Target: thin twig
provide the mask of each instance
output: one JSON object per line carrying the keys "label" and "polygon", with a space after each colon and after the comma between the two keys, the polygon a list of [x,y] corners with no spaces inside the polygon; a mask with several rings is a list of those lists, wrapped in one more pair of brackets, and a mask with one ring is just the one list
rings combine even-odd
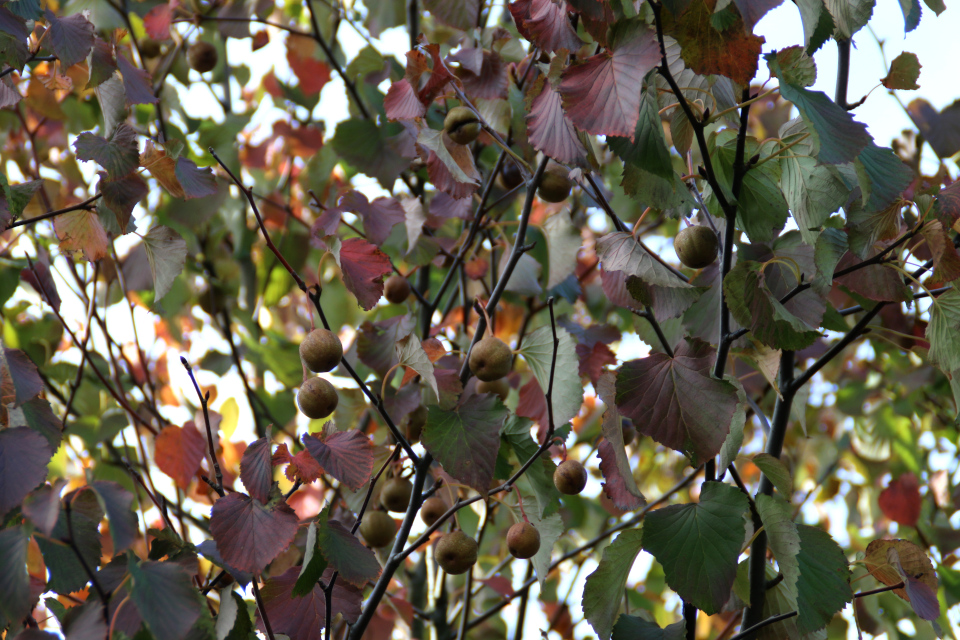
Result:
{"label": "thin twig", "polygon": [[80,203],[64,208],[52,211],[27,219],[21,219],[15,222],[10,223],[4,230],[4,231],[21,226],[28,225],[53,218],[62,214],[68,213],[79,210],[89,210],[93,207],[89,206],[102,197],[102,194],[98,193]]}
{"label": "thin twig", "polygon": [[215,482],[212,486],[221,498],[225,495],[223,487],[223,478],[221,469],[218,462],[216,449],[213,438],[208,406],[209,402],[209,390],[206,394],[202,393],[191,367],[184,356],[180,355],[180,360],[187,373],[200,400],[204,418],[209,451],[214,469],[215,478]]}

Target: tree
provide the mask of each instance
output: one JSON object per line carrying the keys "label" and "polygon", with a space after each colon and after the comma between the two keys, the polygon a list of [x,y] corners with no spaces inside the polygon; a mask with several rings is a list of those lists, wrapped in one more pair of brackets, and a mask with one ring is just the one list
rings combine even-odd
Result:
{"label": "tree", "polygon": [[[956,104],[938,112],[921,98],[904,107],[918,129],[883,147],[857,119],[872,103],[846,96],[852,39],[866,28],[873,2],[797,0],[805,41],[764,55],[755,25],[780,2],[520,0],[505,5],[469,0],[286,3],[207,0],[51,4],[45,11],[36,0],[0,0],[1,237],[0,464],[0,623],[8,638],[270,638],[522,638],[530,621],[559,637],[790,640],[867,634],[941,636],[945,610],[960,601],[955,534],[960,306],[960,197],[953,158],[960,149]],[[840,52],[836,95],[813,90],[816,54],[831,39]],[[880,83],[891,92],[918,88],[919,58],[903,52]],[[401,25],[410,37],[405,61],[377,50],[379,34]],[[348,116],[327,131],[320,119],[332,96],[349,102]],[[288,63],[254,79],[253,58],[280,50]],[[902,1],[906,32],[918,26],[922,6]],[[345,54],[348,29],[368,42]],[[198,99],[217,112],[196,118]]]}

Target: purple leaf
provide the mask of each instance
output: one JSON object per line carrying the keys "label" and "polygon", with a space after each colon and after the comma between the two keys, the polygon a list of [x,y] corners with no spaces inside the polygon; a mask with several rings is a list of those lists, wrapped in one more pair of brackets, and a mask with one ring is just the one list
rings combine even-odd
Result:
{"label": "purple leaf", "polygon": [[362,432],[354,429],[349,431],[328,433],[322,440],[312,435],[304,435],[302,439],[305,447],[326,473],[338,480],[355,492],[368,481],[372,472],[374,457],[372,441]]}
{"label": "purple leaf", "polygon": [[462,31],[466,31],[476,26],[476,22],[479,15],[479,0],[424,0],[423,5],[439,22]]}
{"label": "purple leaf", "polygon": [[0,531],[0,613],[10,621],[19,621],[29,614],[33,606],[30,590],[30,578],[27,568],[27,556],[28,538],[21,527],[15,526]]}
{"label": "purple leaf", "polygon": [[555,90],[549,79],[541,76],[531,86],[527,94],[530,104],[526,118],[529,142],[536,149],[563,163],[577,163],[585,157],[585,150],[570,119],[563,109],[560,93]]}
{"label": "purple leaf", "polygon": [[200,615],[201,609],[201,602],[191,582],[190,574],[182,567],[172,562],[160,562],[146,561],[139,563],[131,561],[128,566],[133,582],[130,597],[147,626],[157,640],[183,640]]}
{"label": "purple leaf", "polygon": [[210,167],[199,168],[193,161],[181,156],[176,160],[175,171],[176,177],[183,189],[185,199],[199,198],[213,195],[217,193],[217,182]]}
{"label": "purple leaf", "polygon": [[925,99],[915,99],[907,107],[908,114],[926,141],[940,158],[948,158],[960,151],[960,99],[938,112]]}
{"label": "purple leaf", "polygon": [[734,0],[743,20],[745,26],[748,32],[752,32],[754,27],[764,15],[781,4],[784,0]]}
{"label": "purple leaf", "polygon": [[54,310],[59,312],[61,303],[56,286],[47,264],[43,262],[38,261],[33,263],[32,267],[24,268],[21,272],[21,279],[31,285]]}
{"label": "purple leaf", "polygon": [[391,317],[374,323],[366,322],[361,325],[357,341],[357,355],[360,361],[382,376],[399,361],[395,349],[395,343],[409,335],[415,328],[415,320],[409,315]]}
{"label": "purple leaf", "polygon": [[94,44],[95,34],[95,27],[81,14],[75,14],[61,19],[48,9],[44,14],[50,29],[48,41],[50,46],[60,61],[61,65],[65,69],[86,59]]}
{"label": "purple leaf", "polygon": [[63,486],[62,481],[54,486],[46,485],[39,487],[31,492],[25,497],[21,507],[22,512],[30,522],[46,535],[50,536],[56,524],[60,511],[61,504],[60,499],[60,490]]}
{"label": "purple leaf", "polygon": [[[302,597],[296,597],[291,594],[298,578],[301,567],[294,566],[281,575],[267,580],[261,590],[264,606],[273,631],[297,640],[323,640],[323,630],[325,623],[325,595],[319,584],[315,585],[310,593]],[[362,592],[345,581],[337,580],[331,594],[331,602],[334,614],[341,613],[347,622],[352,623],[358,619],[361,612]],[[329,581],[334,570],[329,567],[323,575],[323,581]],[[258,610],[257,615],[258,628],[266,632]]]}
{"label": "purple leaf", "polygon": [[298,519],[294,512],[281,497],[274,498],[266,505],[244,494],[232,493],[216,501],[213,507],[210,525],[210,530],[223,561],[239,570],[258,573],[291,544],[298,528]]}
{"label": "purple leaf", "polygon": [[144,104],[154,104],[158,102],[158,98],[153,93],[151,76],[148,72],[137,67],[122,54],[118,54],[116,59],[119,71],[120,71],[125,92],[127,105]]}
{"label": "purple leaf", "polygon": [[264,437],[257,440],[248,446],[244,452],[240,464],[240,478],[250,495],[257,500],[263,503],[268,502],[271,487],[273,483],[271,447],[269,439]]}
{"label": "purple leaf", "polygon": [[55,451],[59,446],[64,428],[60,418],[54,414],[48,401],[39,397],[35,397],[22,405],[25,425],[46,438],[50,446],[51,451]]}
{"label": "purple leaf", "polygon": [[114,547],[114,553],[118,553],[127,549],[136,541],[138,534],[138,522],[136,512],[133,506],[134,495],[116,482],[108,481],[95,481],[90,486],[99,498],[110,524],[110,532]]}
{"label": "purple leaf", "polygon": [[375,581],[381,572],[381,568],[374,552],[367,547],[340,522],[336,520],[328,520],[329,510],[325,509],[318,518],[316,544],[331,567],[340,572],[341,578],[361,589],[369,582]]}
{"label": "purple leaf", "polygon": [[108,628],[104,619],[102,603],[94,599],[89,599],[83,605],[69,608],[63,620],[63,632],[66,640],[102,640],[108,636]]}
{"label": "purple leaf", "polygon": [[564,49],[575,51],[579,49],[582,43],[568,17],[567,5],[564,1],[550,0],[519,0],[509,4],[508,8],[513,17],[520,35],[537,45],[541,50],[548,53]]}
{"label": "purple leaf", "polygon": [[349,238],[331,249],[340,267],[346,288],[357,297],[358,302],[365,311],[371,310],[379,301],[383,293],[383,276],[393,271],[390,260],[382,251],[372,244],[361,238]]}
{"label": "purple leaf", "polygon": [[87,89],[92,89],[98,87],[111,78],[118,69],[114,55],[113,45],[104,41],[99,38],[96,38],[91,57],[90,58],[90,77],[87,84]]}
{"label": "purple leaf", "polygon": [[14,407],[20,406],[43,391],[44,385],[37,371],[36,365],[32,362],[25,352],[18,349],[4,348],[4,354],[6,361],[6,367],[0,371],[0,378],[10,378],[14,392]]}
{"label": "purple leaf", "polygon": [[26,427],[18,427],[0,431],[0,519],[4,516],[25,497],[27,493],[42,483],[47,478],[47,465],[52,457],[47,441],[38,433]]}
{"label": "purple leaf", "polygon": [[603,490],[618,509],[630,511],[646,505],[646,501],[636,484],[625,448],[623,437],[622,419],[614,401],[616,390],[616,375],[612,372],[607,372],[601,376],[597,385],[598,393],[606,406],[602,423],[602,431],[604,438],[597,449],[601,458],[600,469],[606,482],[603,485]]}
{"label": "purple leaf", "polygon": [[713,378],[711,374],[715,351],[705,343],[694,341],[681,343],[672,359],[663,353],[654,353],[645,358],[626,362],[618,372],[616,387],[616,403],[623,415],[632,419],[638,431],[669,447],[686,454],[696,463],[717,455],[727,435],[738,401],[736,389],[731,383]]}
{"label": "purple leaf", "polygon": [[148,194],[148,187],[139,174],[133,173],[119,179],[113,180],[107,179],[107,175],[101,172],[100,177],[99,189],[103,196],[103,202],[116,217],[118,228],[126,233],[132,213],[136,205]]}
{"label": "purple leaf", "polygon": [[362,218],[364,230],[369,241],[378,246],[386,240],[395,225],[404,221],[404,210],[400,203],[394,198],[382,197],[375,198],[371,203],[360,191],[351,190],[342,196],[338,203],[339,209],[357,214]]}
{"label": "purple leaf", "polygon": [[95,161],[106,170],[108,175],[112,178],[118,178],[127,175],[139,166],[139,148],[136,131],[125,123],[120,123],[109,140],[88,132],[81,133],[73,144],[78,159],[84,161]]}

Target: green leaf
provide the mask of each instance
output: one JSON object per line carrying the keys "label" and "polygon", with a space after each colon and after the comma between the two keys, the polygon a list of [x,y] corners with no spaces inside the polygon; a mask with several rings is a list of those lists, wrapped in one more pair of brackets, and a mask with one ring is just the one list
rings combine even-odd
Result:
{"label": "green leaf", "polygon": [[[559,508],[561,496],[553,481],[553,475],[556,469],[556,465],[550,457],[548,452],[544,452],[539,460],[531,465],[523,477],[530,483],[537,501],[537,514],[539,518],[544,518],[556,512]],[[522,465],[536,453],[539,447],[531,435],[531,420],[510,414],[505,423],[500,437],[512,447],[518,462]]]}
{"label": "green leaf", "polygon": [[[552,394],[553,416],[555,425],[559,426],[569,421],[579,413],[583,399],[583,388],[579,374],[579,360],[577,356],[573,339],[565,328],[557,327],[558,342]],[[544,392],[548,391],[553,349],[553,334],[550,326],[543,326],[532,333],[524,340],[520,353],[524,358]]]}
{"label": "green leaf", "polygon": [[643,529],[638,528],[624,531],[603,551],[602,558],[597,569],[587,577],[582,598],[582,606],[585,617],[602,640],[609,640],[619,613],[626,582],[635,560],[643,545]]}
{"label": "green leaf", "polygon": [[106,170],[108,175],[113,179],[123,177],[139,166],[139,149],[136,131],[125,123],[121,123],[114,131],[110,141],[88,132],[81,133],[73,144],[78,159],[84,161],[95,161]]}
{"label": "green leaf", "polygon": [[724,442],[720,452],[719,469],[726,469],[736,458],[744,441],[744,428],[746,421],[746,413],[748,405],[746,401],[746,395],[742,385],[736,377],[727,374],[724,379],[737,387],[738,403],[731,422],[730,432]]}
{"label": "green leaf", "polygon": [[10,621],[20,621],[31,612],[30,578],[27,568],[27,552],[28,538],[22,527],[15,526],[0,531],[0,615]]}
{"label": "green leaf", "polygon": [[331,567],[338,571],[343,579],[352,584],[361,588],[378,577],[381,571],[380,565],[373,551],[361,543],[343,524],[336,520],[329,520],[330,509],[326,508],[318,515],[317,522],[316,544]]}
{"label": "green leaf", "polygon": [[850,113],[835,103],[822,92],[810,90],[781,82],[780,88],[781,96],[795,105],[803,118],[815,134],[817,159],[823,164],[839,164],[852,161],[873,141],[865,125],[854,120]]}
{"label": "green leaf", "polygon": [[492,480],[499,442],[499,432],[509,412],[496,395],[484,394],[471,396],[453,410],[447,411],[433,405],[428,407],[428,418],[422,434],[422,444],[440,463],[451,476],[485,495]]}
{"label": "green leaf", "polygon": [[102,480],[91,483],[90,487],[96,493],[110,523],[110,532],[116,554],[123,551],[133,545],[139,535],[137,514],[134,505],[134,495],[116,482]]}
{"label": "green leaf", "polygon": [[833,18],[836,26],[834,34],[838,39],[849,39],[867,24],[872,14],[877,0],[825,0],[826,7]]}
{"label": "green leaf", "polygon": [[67,526],[67,518],[65,509],[61,510],[56,524],[49,538],[37,534],[35,537],[50,573],[47,588],[61,594],[72,593],[81,589],[88,583],[89,577],[73,548],[60,540],[70,539],[70,533],[88,567],[95,569],[99,567],[102,551],[98,526],[103,516],[94,491],[82,489],[73,495],[71,503],[70,527]]}
{"label": "green leaf", "polygon": [[718,482],[705,482],[703,486],[699,503],[668,506],[648,513],[644,523],[643,547],[663,566],[667,584],[683,598],[709,615],[719,612],[728,600],[737,573],[737,562],[746,533],[743,515],[750,505],[746,496],[733,486]]}
{"label": "green leaf", "polygon": [[[317,546],[317,533],[318,527],[317,522],[311,522],[308,528],[304,557],[300,572],[292,590],[292,594],[297,597],[302,597],[311,593],[328,566],[328,562]],[[328,510],[326,507],[317,518],[323,517]]]}
{"label": "green leaf", "polygon": [[833,19],[826,7],[823,0],[797,0],[797,5],[799,9],[804,33],[804,41],[807,53],[812,56],[831,36],[835,28]]}
{"label": "green leaf", "polygon": [[817,75],[816,67],[814,61],[801,46],[791,46],[764,56],[772,73],[782,78],[784,82],[801,87],[808,87],[815,83]]}
{"label": "green leaf", "polygon": [[552,289],[561,283],[569,276],[575,272],[577,263],[577,254],[582,244],[582,240],[579,228],[572,223],[570,212],[564,210],[549,217],[542,225],[543,232],[546,239],[549,254],[547,290]]}
{"label": "green leaf", "polygon": [[364,119],[350,119],[339,123],[330,144],[337,155],[360,171],[371,177],[375,178],[384,189],[390,190],[399,174],[409,165],[410,158],[405,158],[400,155],[401,145],[401,136],[406,135],[399,125],[388,125],[382,128],[377,126],[373,121]]}
{"label": "green leaf", "polygon": [[[779,135],[783,145],[795,143],[791,149],[780,157],[781,178],[780,185],[785,199],[800,231],[801,236],[807,244],[814,245],[825,221],[845,203],[849,192],[838,171],[834,166],[820,163],[814,155],[814,142],[807,125],[802,118],[796,118],[780,127]],[[797,142],[804,134],[809,137]]]}
{"label": "green leaf", "polygon": [[638,431],[675,450],[683,452],[696,464],[716,455],[725,441],[738,401],[736,387],[728,382],[713,378],[711,374],[715,352],[709,345],[699,341],[687,341],[678,346],[673,359],[663,353],[654,353],[643,359],[626,362],[618,373],[616,389],[616,403],[622,414],[633,421]]}
{"label": "green leaf", "polygon": [[779,491],[783,498],[789,501],[793,493],[793,480],[789,471],[782,461],[767,453],[760,453],[753,456],[752,461],[772,483],[777,490]]}
{"label": "green leaf", "polygon": [[816,273],[812,282],[812,289],[821,296],[825,296],[830,292],[833,282],[833,275],[837,265],[848,249],[846,233],[838,229],[826,228],[817,239],[814,254],[814,260],[816,267]]}
{"label": "green leaf", "polygon": [[249,640],[254,634],[254,629],[246,604],[240,595],[234,591],[230,591],[228,596],[226,590],[221,593],[221,602],[215,625],[216,640]]}
{"label": "green leaf", "polygon": [[908,187],[913,179],[913,171],[890,148],[878,146],[871,142],[859,155],[855,164],[857,176],[863,195],[864,210],[870,212],[879,211],[896,202],[902,191]]}
{"label": "green leaf", "polygon": [[930,309],[930,320],[925,333],[925,337],[930,344],[929,355],[929,362],[947,373],[960,369],[960,342],[957,338],[960,327],[960,292],[954,288],[940,295]]}
{"label": "green leaf", "polygon": [[[769,546],[775,556],[780,572],[784,577],[780,585],[783,597],[788,601],[788,610],[797,610],[797,584],[800,572],[797,556],[800,551],[800,538],[787,503],[767,495],[761,495],[756,498],[756,505],[767,536]],[[785,621],[791,640],[797,640],[799,636],[795,620]]]}
{"label": "green leaf", "polygon": [[128,569],[133,580],[133,586],[130,597],[148,628],[157,640],[183,640],[201,614],[201,608],[189,575],[183,567],[176,563],[146,561],[138,563],[132,553],[129,558]]}
{"label": "green leaf", "polygon": [[421,341],[411,333],[395,343],[398,361],[402,365],[409,367],[415,371],[429,387],[439,402],[439,392],[433,365],[423,348]]}
{"label": "green leaf", "polygon": [[560,514],[554,513],[541,519],[534,514],[528,514],[529,521],[538,531],[540,535],[540,548],[531,560],[535,570],[541,589],[543,588],[548,576],[552,557],[552,551],[555,544],[566,530]]}
{"label": "green leaf", "polygon": [[731,314],[743,327],[749,327],[757,340],[775,349],[799,350],[811,345],[820,334],[787,310],[772,294],[766,284],[761,263],[745,260],[736,265],[724,279],[724,291],[727,297]]}
{"label": "green leaf", "polygon": [[640,115],[636,125],[633,141],[625,137],[611,136],[606,139],[611,150],[627,164],[632,164],[648,172],[667,180],[671,180],[675,174],[669,150],[666,145],[654,87],[649,84],[642,93],[639,111]]}
{"label": "green leaf", "polygon": [[177,232],[167,226],[155,226],[142,238],[152,272],[156,293],[155,300],[160,300],[171,290],[174,281],[184,268],[187,252],[187,243]]}
{"label": "green leaf", "polygon": [[888,75],[881,81],[887,89],[898,90],[915,90],[920,88],[917,83],[920,73],[921,66],[915,53],[903,52],[892,61]]}
{"label": "green leaf", "polygon": [[0,182],[2,180],[3,190],[7,200],[7,207],[10,214],[14,219],[18,218],[36,193],[42,188],[43,181],[38,179],[19,184],[13,185],[8,185],[5,178],[0,173]]}
{"label": "green leaf", "polygon": [[800,551],[797,558],[799,564],[800,576],[797,584],[798,594],[797,602],[799,614],[797,625],[801,634],[805,635],[822,628],[854,598],[850,583],[851,575],[848,561],[842,549],[828,533],[816,527],[805,525],[797,525],[800,541]]}
{"label": "green leaf", "polygon": [[[744,177],[738,202],[737,223],[746,233],[752,242],[765,242],[775,239],[785,225],[788,215],[787,204],[780,190],[781,171],[779,162],[769,161],[750,169]],[[715,166],[720,183],[729,202],[733,199],[732,190],[737,144],[736,131],[727,129],[710,138],[711,156],[716,158]],[[744,158],[759,156],[764,158],[780,151],[779,143],[773,140],[760,144],[755,138],[747,136]],[[718,205],[711,205],[711,210],[722,216]],[[715,197],[708,191],[708,201],[715,201]]]}
{"label": "green leaf", "polygon": [[612,640],[682,640],[686,637],[685,626],[685,621],[681,620],[671,624],[661,629],[655,622],[651,622],[637,616],[627,615],[621,615],[613,629]]}

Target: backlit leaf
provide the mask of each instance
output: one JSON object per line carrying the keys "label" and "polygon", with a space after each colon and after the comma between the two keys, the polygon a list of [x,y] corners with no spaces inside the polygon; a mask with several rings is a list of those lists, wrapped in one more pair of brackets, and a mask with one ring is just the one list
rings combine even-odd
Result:
{"label": "backlit leaf", "polygon": [[32,266],[24,268],[20,273],[21,279],[26,282],[55,310],[59,312],[61,303],[61,299],[58,293],[56,285],[48,265],[41,261],[34,261]]}
{"label": "backlit leaf", "polygon": [[892,480],[884,490],[878,495],[878,503],[881,510],[886,517],[902,525],[915,527],[920,517],[922,502],[919,489],[919,483],[916,475],[911,472],[907,472],[900,476],[896,480]]}
{"label": "backlit leaf", "polygon": [[[797,610],[798,589],[797,585],[800,573],[798,558],[801,544],[797,526],[793,521],[791,511],[787,503],[768,495],[759,495],[756,499],[756,506],[766,532],[769,546],[777,562],[780,572],[784,577],[781,583],[782,595],[793,610]],[[800,637],[795,620],[788,620],[786,625],[791,639],[796,640]]]}
{"label": "backlit leaf", "polygon": [[183,190],[183,199],[200,198],[217,194],[217,183],[212,171],[209,167],[200,168],[195,163],[184,156],[179,156],[176,161],[174,172],[177,179]]}
{"label": "backlit leaf", "polygon": [[[569,421],[579,413],[583,400],[583,388],[579,374],[579,366],[575,344],[570,334],[561,327],[557,327],[558,343],[554,375],[552,399],[554,426],[558,427]],[[554,350],[553,333],[550,326],[544,326],[531,333],[524,339],[520,353],[532,371],[544,393],[549,389],[550,373]]]}
{"label": "backlit leaf", "polygon": [[569,20],[566,3],[555,0],[518,0],[507,5],[514,19],[517,29],[521,36],[532,42],[542,51],[549,53],[563,49],[574,52],[583,44]]}
{"label": "backlit leaf", "polygon": [[182,427],[174,425],[168,425],[155,438],[155,462],[158,468],[176,481],[180,489],[186,489],[197,472],[206,454],[207,444],[204,437],[191,420]]}
{"label": "backlit leaf", "polygon": [[352,190],[341,196],[338,205],[342,210],[358,214],[363,221],[364,229],[367,239],[379,247],[389,235],[394,226],[405,221],[404,209],[395,198],[379,197],[370,202],[360,191]]}
{"label": "backlit leaf", "polygon": [[106,173],[100,172],[99,189],[103,196],[97,207],[105,207],[116,217],[116,228],[118,234],[125,233],[132,231],[130,220],[135,206],[148,194],[148,187],[138,173],[132,173],[122,178],[108,181]]}
{"label": "backlit leaf", "polygon": [[474,163],[473,156],[468,146],[453,143],[445,132],[424,127],[417,136],[417,145],[423,149],[422,155],[427,165],[430,180],[436,188],[456,199],[468,196],[479,186],[480,176]]}
{"label": "backlit leaf", "polygon": [[249,494],[258,501],[265,503],[269,500],[270,489],[273,483],[272,468],[271,444],[268,438],[260,438],[246,447],[240,462],[240,478]]}
{"label": "backlit leaf", "polygon": [[889,74],[880,81],[886,88],[896,90],[915,90],[920,88],[917,82],[920,72],[921,66],[915,53],[903,52],[891,62]]}
{"label": "backlit leaf", "polygon": [[110,532],[115,553],[121,552],[133,545],[139,535],[138,520],[134,505],[134,495],[117,483],[112,481],[101,480],[93,482],[89,485],[98,497],[110,524]]}
{"label": "backlit leaf", "polygon": [[[531,465],[523,477],[530,483],[537,501],[536,515],[540,518],[544,518],[556,512],[559,507],[561,496],[553,481],[553,475],[557,465],[550,459],[548,451],[540,454],[540,460]],[[508,416],[501,432],[501,438],[513,449],[517,462],[522,465],[540,450],[538,445],[531,436],[531,422],[521,417],[519,407],[516,415]],[[529,514],[531,510],[528,505],[526,508]],[[531,383],[536,384],[535,378]]]}
{"label": "backlit leaf", "polygon": [[350,238],[331,248],[343,275],[344,283],[348,290],[356,296],[359,304],[367,312],[374,307],[383,295],[383,276],[393,272],[389,258],[377,247],[361,238]]}
{"label": "backlit leaf", "polygon": [[107,257],[109,240],[96,212],[86,209],[82,209],[57,216],[54,220],[54,228],[59,239],[61,250],[68,252],[82,252],[85,258],[93,263]]}
{"label": "backlit leaf", "polygon": [[567,115],[578,128],[592,134],[624,136],[632,140],[639,114],[641,84],[645,75],[659,63],[660,55],[655,33],[641,20],[622,21],[613,27],[608,49],[569,68],[563,74],[559,89]]}
{"label": "backlit leaf", "polygon": [[771,482],[785,500],[789,501],[793,494],[793,480],[788,469],[781,460],[767,453],[760,453],[753,456],[752,461],[763,473]]}
{"label": "backlit leaf", "polygon": [[939,585],[937,574],[930,559],[921,547],[908,540],[892,539],[894,540],[874,540],[866,548],[865,566],[874,578],[888,586],[906,583],[904,587],[893,590],[895,594],[910,603],[914,610],[920,617],[929,620],[939,617],[939,605],[936,595]]}
{"label": "backlit leaf", "polygon": [[875,0],[825,0],[826,7],[831,15],[836,26],[835,33],[838,38],[849,39],[868,23],[876,3]]}
{"label": "backlit leaf", "polygon": [[528,139],[534,149],[541,151],[559,162],[571,164],[580,162],[585,156],[585,150],[570,119],[564,111],[561,96],[547,77],[540,74],[527,91],[529,106],[525,117]]}
{"label": "backlit leaf", "polygon": [[547,284],[547,290],[552,289],[563,281],[575,271],[577,263],[577,254],[582,244],[580,230],[574,225],[568,212],[562,211],[548,218],[543,224],[543,229],[549,252],[549,272]]}
{"label": "backlit leaf", "polygon": [[624,614],[619,617],[612,633],[612,640],[682,640],[686,637],[685,620],[680,620],[661,629],[655,622],[651,622],[639,616],[628,615]]}
{"label": "backlit leaf", "polygon": [[910,102],[907,107],[908,114],[926,141],[940,158],[948,158],[960,151],[960,100],[952,103],[939,112],[935,109],[924,99],[919,98]]}
{"label": "backlit leaf", "polygon": [[398,361],[401,365],[411,368],[417,373],[433,392],[435,397],[439,399],[439,393],[433,362],[427,354],[420,340],[415,335],[408,335],[397,342],[396,346]]}
{"label": "backlit leaf", "polygon": [[673,359],[661,353],[654,353],[643,359],[626,362],[618,373],[616,388],[616,403],[622,414],[633,420],[638,431],[671,448],[684,453],[696,462],[711,458],[718,453],[727,435],[738,401],[736,388],[730,383],[710,377],[715,351],[704,342],[683,342],[676,350]]}
{"label": "backlit leaf", "polygon": [[529,514],[529,522],[536,527],[540,535],[540,548],[531,561],[542,589],[548,577],[552,558],[552,552],[556,543],[566,530],[563,520],[558,512],[552,514],[541,518],[534,514]]}
{"label": "backlit leaf", "polygon": [[780,88],[781,96],[795,105],[804,119],[815,134],[814,139],[818,142],[816,156],[819,162],[826,164],[839,164],[853,161],[872,140],[864,124],[854,120],[851,114],[828,98],[823,92],[810,90],[781,82]]}
{"label": "backlit leaf", "polygon": [[[302,597],[292,596],[292,589],[298,578],[300,567],[294,566],[281,575],[268,579],[260,590],[268,618],[274,633],[280,633],[297,640],[323,640],[323,630],[325,623],[325,595],[319,584],[315,585],[310,593]],[[340,613],[349,622],[355,622],[359,617],[361,612],[362,592],[345,581],[338,579],[332,591],[331,597],[334,614]],[[328,568],[322,579],[328,582],[333,574],[333,568]],[[258,610],[257,615],[258,629],[266,633]]]}
{"label": "backlit leaf", "polygon": [[278,493],[266,505],[242,493],[230,493],[214,502],[210,523],[210,532],[217,544],[217,548],[224,562],[242,571],[258,573],[290,545],[299,526],[297,516]]}
{"label": "backlit leaf", "polygon": [[508,411],[496,395],[489,394],[471,396],[452,410],[446,411],[435,405],[428,406],[428,419],[421,436],[423,445],[443,466],[444,470],[457,480],[477,490],[482,494],[486,494],[493,476],[499,441],[499,435]]}
{"label": "backlit leaf", "polygon": [[639,118],[632,138],[612,136],[607,139],[610,149],[626,163],[631,163],[649,172],[666,179],[671,179],[675,175],[669,150],[664,139],[662,123],[658,110],[655,88],[649,87],[642,93]]}
{"label": "backlit leaf", "polygon": [[446,25],[465,31],[477,26],[477,22],[479,14],[479,0],[424,0],[423,5],[437,20]]}
{"label": "backlit leaf", "polygon": [[609,640],[618,617],[626,583],[634,562],[642,547],[644,535],[642,529],[630,529],[622,532],[603,552],[602,558],[597,569],[587,577],[583,592],[582,605],[584,615],[601,640]]}
{"label": "backlit leaf", "polygon": [[742,516],[749,506],[746,496],[733,486],[717,482],[708,482],[703,484],[699,503],[668,506],[648,513],[644,521],[643,536],[643,547],[654,556],[663,567],[667,584],[683,598],[709,615],[719,612],[729,598],[737,570],[737,562],[745,534],[745,524]]}
{"label": "backlit leaf", "polygon": [[21,506],[21,511],[31,523],[46,535],[50,535],[57,521],[61,507],[60,498],[60,492],[62,488],[62,482],[54,486],[44,485],[32,491],[25,497]]}
{"label": "backlit leaf", "polygon": [[38,373],[37,368],[26,353],[19,349],[4,348],[5,367],[0,370],[0,378],[6,383],[8,379],[14,390],[13,406],[17,408],[44,390],[44,384]]}
{"label": "backlit leaf", "polygon": [[154,226],[143,238],[143,242],[149,262],[154,281],[156,301],[162,299],[170,290],[176,277],[182,272],[185,264],[187,252],[187,243],[177,232],[167,226]]}
{"label": "backlit leaf", "polygon": [[158,97],[153,93],[151,76],[148,72],[135,66],[125,55],[118,53],[116,57],[117,65],[121,75],[127,105],[148,104],[154,104],[159,101]]}
{"label": "backlit leaf", "polygon": [[369,480],[373,467],[374,447],[369,437],[359,430],[348,431],[328,431],[323,439],[307,434],[302,439],[307,451],[318,462],[325,472],[355,492]]}
{"label": "backlit leaf", "polygon": [[608,372],[601,376],[597,385],[597,391],[606,407],[603,417],[602,427],[603,439],[597,448],[601,459],[600,469],[605,481],[602,488],[617,508],[627,511],[631,511],[646,505],[646,501],[636,484],[624,445],[622,419],[615,403],[616,387],[616,374]]}
{"label": "backlit leaf", "polygon": [[[47,588],[61,594],[72,593],[81,589],[89,583],[89,575],[78,557],[78,550],[88,568],[95,570],[99,567],[102,553],[101,539],[99,527],[104,514],[93,491],[87,488],[82,488],[64,496],[64,503],[69,502],[71,513],[68,525],[65,506],[61,511],[54,529],[49,537],[35,536],[50,574]],[[72,538],[76,548],[62,541]],[[0,432],[0,440],[5,432]]]}
{"label": "backlit leaf", "polygon": [[770,11],[782,4],[782,0],[734,0],[748,32],[752,32],[757,23]]}
{"label": "backlit leaf", "polygon": [[807,87],[816,83],[817,71],[813,58],[806,53],[803,47],[797,46],[792,46],[764,56],[773,75],[780,77],[783,82],[800,87]]}

